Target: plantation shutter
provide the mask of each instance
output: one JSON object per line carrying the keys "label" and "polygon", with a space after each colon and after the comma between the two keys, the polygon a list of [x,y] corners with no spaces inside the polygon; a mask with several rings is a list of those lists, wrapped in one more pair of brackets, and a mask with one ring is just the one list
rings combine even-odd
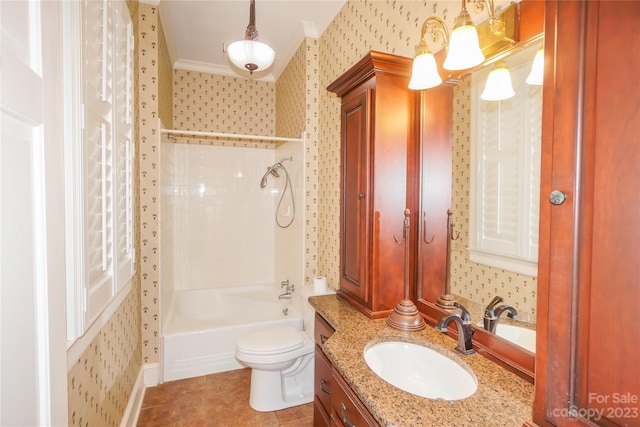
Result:
{"label": "plantation shutter", "polygon": [[86,303],[85,312],[85,325],[89,323],[96,317],[109,301],[113,293],[114,279],[113,252],[114,228],[114,201],[113,197],[114,169],[111,118],[113,64],[111,36],[109,31],[110,21],[110,3],[106,1],[84,1],[82,35],[83,43],[83,82],[84,126],[82,146],[83,152],[84,182],[84,258]]}
{"label": "plantation shutter", "polygon": [[115,81],[114,92],[116,99],[114,107],[115,147],[116,160],[115,169],[115,223],[117,239],[115,243],[115,252],[117,267],[117,273],[116,292],[124,286],[131,278],[133,271],[133,198],[132,178],[133,172],[133,125],[132,121],[133,107],[132,95],[133,91],[133,32],[128,10],[125,2],[117,2],[114,7],[114,17],[115,21],[114,32],[116,58],[115,63]]}

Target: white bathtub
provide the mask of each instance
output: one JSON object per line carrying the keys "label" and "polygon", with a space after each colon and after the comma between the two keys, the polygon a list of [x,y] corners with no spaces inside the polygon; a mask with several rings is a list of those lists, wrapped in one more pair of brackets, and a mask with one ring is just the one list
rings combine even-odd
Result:
{"label": "white bathtub", "polygon": [[251,286],[195,290],[176,291],[173,296],[163,330],[163,380],[168,381],[204,375],[242,368],[234,356],[236,340],[247,333],[272,326],[289,325],[298,330],[303,330],[303,318],[290,300],[279,300],[280,288],[276,285],[253,285]]}

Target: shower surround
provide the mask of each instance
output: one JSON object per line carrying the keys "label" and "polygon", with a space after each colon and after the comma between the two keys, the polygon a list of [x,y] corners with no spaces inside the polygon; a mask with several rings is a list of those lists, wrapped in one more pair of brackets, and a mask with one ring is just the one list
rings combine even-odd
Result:
{"label": "shower surround", "polygon": [[[294,220],[289,228],[281,228],[276,225],[275,217],[277,204],[285,187],[285,174],[281,172],[280,177],[270,176],[265,188],[261,188],[260,181],[268,166],[287,157],[293,160],[284,162],[292,182],[295,201],[299,204],[303,197],[303,142],[288,142],[275,147],[269,143],[265,149],[256,143],[239,147],[172,143],[167,137],[161,146],[161,185],[160,248],[161,318],[164,355],[174,355],[180,349],[205,347],[206,343],[198,344],[198,340],[206,339],[213,329],[223,328],[212,335],[229,337],[227,346],[217,345],[216,354],[182,354],[180,361],[163,359],[165,380],[177,379],[175,364],[180,365],[181,377],[189,376],[191,359],[195,376],[240,367],[233,363],[233,346],[236,334],[228,329],[230,323],[242,323],[246,307],[238,306],[234,309],[237,319],[218,319],[203,326],[196,324],[192,330],[180,330],[178,335],[174,324],[176,307],[179,299],[182,313],[188,313],[190,308],[184,306],[184,301],[198,301],[192,298],[184,298],[185,292],[200,292],[217,290],[222,300],[210,306],[211,320],[216,318],[216,307],[225,304],[225,296],[242,290],[250,295],[256,285],[270,288],[273,302],[290,309],[290,317],[298,317],[301,326],[299,297],[281,301],[277,299],[281,281],[288,280],[300,288],[303,283],[303,212],[299,208],[295,215],[289,197],[285,197],[278,213],[281,224]],[[213,362],[204,367],[200,363],[205,357]],[[206,312],[207,308],[193,306],[193,311]],[[260,327],[253,319],[250,323],[255,327]]]}

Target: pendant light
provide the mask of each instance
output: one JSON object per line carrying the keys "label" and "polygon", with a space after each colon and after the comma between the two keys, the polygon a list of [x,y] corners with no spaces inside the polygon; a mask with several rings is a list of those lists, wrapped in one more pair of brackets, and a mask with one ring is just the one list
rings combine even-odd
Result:
{"label": "pendant light", "polygon": [[500,60],[496,64],[493,69],[489,74],[485,87],[481,95],[481,99],[488,101],[501,101],[513,97],[515,93],[512,86],[511,76],[507,64],[504,60]]}
{"label": "pendant light", "polygon": [[246,29],[244,40],[234,42],[227,47],[227,54],[231,62],[236,66],[248,70],[252,75],[254,71],[262,71],[268,68],[273,64],[275,57],[275,53],[271,47],[264,43],[258,42],[258,33],[255,23],[255,0],[250,0],[250,16],[249,23]]}

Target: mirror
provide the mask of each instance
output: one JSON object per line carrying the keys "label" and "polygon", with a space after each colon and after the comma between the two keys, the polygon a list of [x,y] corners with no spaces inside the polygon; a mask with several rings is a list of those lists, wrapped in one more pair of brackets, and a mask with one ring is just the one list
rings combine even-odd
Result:
{"label": "mirror", "polygon": [[[537,262],[531,262],[531,258],[537,258],[537,230],[539,198],[539,176],[542,87],[525,84],[534,56],[543,43],[539,41],[511,52],[504,59],[509,67],[516,96],[505,101],[486,101],[479,98],[492,63],[464,77],[454,90],[453,101],[453,153],[452,204],[454,231],[450,245],[450,275],[451,293],[466,302],[477,327],[482,329],[485,308],[498,295],[504,300],[498,304],[514,307],[519,315],[517,320],[508,319],[503,313],[498,323],[522,329],[498,328],[496,334],[530,351],[535,352],[535,326],[537,279]],[[502,156],[503,163],[481,163],[487,157],[473,148],[481,145],[483,140]],[[501,256],[507,263],[494,262],[493,255],[510,244],[516,252]],[[513,260],[523,257],[525,267],[513,265]],[[484,176],[491,188],[479,186],[478,181]],[[476,123],[478,118],[488,118],[492,123]],[[529,148],[529,140],[537,141],[537,147]],[[510,151],[516,153],[514,158],[503,156]],[[524,199],[525,207],[516,202],[519,198]],[[481,136],[474,135],[480,129]]]}

